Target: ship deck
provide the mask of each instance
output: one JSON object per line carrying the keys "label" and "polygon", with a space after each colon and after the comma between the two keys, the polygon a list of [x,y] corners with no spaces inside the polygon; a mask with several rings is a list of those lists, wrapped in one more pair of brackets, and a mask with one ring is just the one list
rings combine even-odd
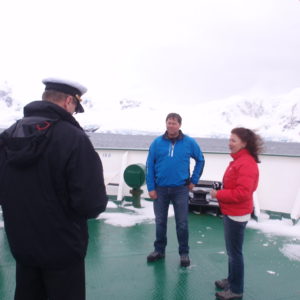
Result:
{"label": "ship deck", "polygon": [[[142,300],[182,300],[215,299],[215,293],[214,280],[223,278],[226,274],[227,268],[227,259],[224,242],[222,221],[221,217],[207,214],[196,214],[191,211],[189,215],[190,233],[190,248],[191,266],[187,268],[180,268],[177,250],[177,243],[174,217],[169,217],[168,230],[168,244],[165,259],[154,263],[146,263],[146,257],[153,248],[153,241],[155,233],[155,226],[153,220],[145,221],[127,226],[117,226],[108,223],[106,218],[89,221],[89,229],[90,239],[86,261],[86,283],[88,300],[108,299],[113,300]],[[296,300],[300,299],[300,287],[299,283],[300,261],[290,259],[284,255],[281,250],[286,244],[300,245],[299,239],[285,236],[267,235],[258,230],[246,228],[244,247],[245,269],[245,289],[244,300]],[[0,299],[7,300],[13,299],[15,282],[15,263],[10,253],[3,226],[0,230]],[[113,214],[117,218],[127,213],[125,207],[116,205],[112,208],[108,208],[106,214]]]}

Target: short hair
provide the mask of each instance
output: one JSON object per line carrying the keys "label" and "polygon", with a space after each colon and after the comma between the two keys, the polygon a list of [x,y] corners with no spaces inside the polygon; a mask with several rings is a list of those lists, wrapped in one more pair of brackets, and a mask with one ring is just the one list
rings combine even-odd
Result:
{"label": "short hair", "polygon": [[64,101],[69,95],[65,94],[65,93],[53,90],[45,90],[42,95],[42,100],[51,102],[58,103]]}
{"label": "short hair", "polygon": [[182,120],[182,119],[180,115],[176,113],[169,113],[166,118],[166,122],[168,119],[176,119],[181,126]]}
{"label": "short hair", "polygon": [[261,137],[253,131],[249,129],[241,127],[238,127],[231,130],[231,133],[237,135],[245,144],[246,142],[246,147],[244,147],[248,150],[255,160],[255,161],[259,163],[260,161],[258,157],[258,153],[259,155],[263,150],[263,141]]}

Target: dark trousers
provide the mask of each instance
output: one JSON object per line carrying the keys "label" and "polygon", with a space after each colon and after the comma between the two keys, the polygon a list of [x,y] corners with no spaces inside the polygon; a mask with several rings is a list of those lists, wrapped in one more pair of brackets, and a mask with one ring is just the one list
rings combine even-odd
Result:
{"label": "dark trousers", "polygon": [[174,208],[177,236],[179,247],[178,251],[180,255],[187,254],[189,253],[189,249],[188,240],[189,236],[188,227],[188,201],[189,191],[188,186],[180,186],[176,187],[157,187],[156,189],[158,198],[154,200],[154,207],[156,227],[156,239],[154,243],[154,247],[157,252],[161,253],[165,253],[165,249],[167,244],[167,225],[169,204],[172,203]]}
{"label": "dark trousers", "polygon": [[242,248],[243,248],[244,234],[245,229],[247,222],[240,222],[232,220],[228,216],[224,215],[223,219],[224,225],[225,243],[228,256],[228,279],[230,288],[232,292],[237,293],[243,293],[244,285],[244,264]]}
{"label": "dark trousers", "polygon": [[84,260],[77,264],[61,269],[51,269],[25,266],[17,263],[16,268],[16,281],[15,300],[85,300],[85,269]]}

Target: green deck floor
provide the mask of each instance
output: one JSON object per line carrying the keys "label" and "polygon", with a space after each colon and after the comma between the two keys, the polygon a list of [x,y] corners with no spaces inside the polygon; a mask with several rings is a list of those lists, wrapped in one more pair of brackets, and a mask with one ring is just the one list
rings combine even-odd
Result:
{"label": "green deck floor", "polygon": [[[155,228],[155,224],[142,224],[129,227],[118,227],[106,224],[103,220],[93,220],[89,222],[90,238],[88,253],[86,260],[87,292],[87,300],[94,300],[102,299],[107,300],[184,300],[215,299],[214,280],[222,278],[226,275],[227,261],[224,245],[222,222],[221,218],[208,215],[196,215],[191,213],[189,217],[190,223],[190,255],[192,262],[190,267],[186,269],[179,267],[179,257],[177,253],[177,245],[174,218],[169,218],[168,236],[169,240],[165,260],[150,264],[146,263],[146,256],[152,249]],[[245,289],[244,300],[300,300],[300,262],[290,260],[279,251],[282,245],[291,241],[291,238],[267,236],[255,230],[246,229],[244,248],[245,262]],[[0,300],[13,299],[15,280],[14,262],[9,252],[7,241],[3,227],[0,231]]]}

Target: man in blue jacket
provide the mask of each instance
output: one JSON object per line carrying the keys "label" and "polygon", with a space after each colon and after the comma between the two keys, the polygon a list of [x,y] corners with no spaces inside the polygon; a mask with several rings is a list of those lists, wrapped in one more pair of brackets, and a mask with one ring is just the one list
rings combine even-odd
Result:
{"label": "man in blue jacket", "polygon": [[[193,189],[194,185],[197,184],[204,168],[204,158],[201,149],[194,139],[182,133],[180,129],[182,121],[181,115],[174,113],[169,113],[166,118],[166,130],[165,134],[156,138],[151,144],[147,160],[147,171],[146,182],[150,198],[154,200],[154,208],[156,227],[156,239],[154,243],[154,251],[149,254],[147,258],[147,262],[153,262],[165,258],[165,250],[167,243],[167,223],[169,204],[172,202],[175,214],[177,236],[179,247],[180,263],[182,267],[190,266],[188,238],[188,207],[189,191]],[[190,174],[190,161],[191,157],[195,160],[195,164],[192,176]]]}

